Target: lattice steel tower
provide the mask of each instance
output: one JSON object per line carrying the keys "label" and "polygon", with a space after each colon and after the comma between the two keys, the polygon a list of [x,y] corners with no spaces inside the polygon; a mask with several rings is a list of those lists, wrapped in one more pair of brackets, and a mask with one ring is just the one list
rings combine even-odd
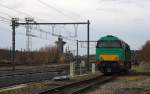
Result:
{"label": "lattice steel tower", "polygon": [[25,18],[25,20],[27,24],[26,26],[25,25],[26,29],[26,34],[27,38],[26,43],[26,47],[27,51],[31,51],[32,49],[32,35],[31,37],[32,34],[31,29],[31,25],[28,24],[29,23],[34,21],[34,19],[29,17],[27,18]]}

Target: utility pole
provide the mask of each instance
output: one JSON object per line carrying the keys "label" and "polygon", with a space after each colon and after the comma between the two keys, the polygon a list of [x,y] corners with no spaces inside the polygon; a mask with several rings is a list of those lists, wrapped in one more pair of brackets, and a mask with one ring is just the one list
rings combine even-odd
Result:
{"label": "utility pole", "polygon": [[79,60],[78,53],[78,39],[77,42],[77,54],[76,52],[77,56],[76,54],[76,61],[78,65],[79,62],[78,58]]}
{"label": "utility pole", "polygon": [[90,24],[89,19],[87,22],[87,71],[89,71],[89,53],[90,55],[89,51],[89,47],[90,43],[89,45],[90,35],[90,26],[89,28]]}
{"label": "utility pole", "polygon": [[15,34],[16,36],[15,32],[16,24],[18,20],[17,18],[12,18],[11,23],[12,21],[12,70],[15,71]]}

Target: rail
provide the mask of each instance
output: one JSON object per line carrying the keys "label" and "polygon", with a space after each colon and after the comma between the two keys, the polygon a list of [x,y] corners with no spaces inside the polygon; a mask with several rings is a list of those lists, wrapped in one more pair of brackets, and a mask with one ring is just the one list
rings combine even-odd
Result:
{"label": "rail", "polygon": [[93,86],[97,84],[103,84],[112,80],[113,80],[114,77],[112,76],[108,76],[100,75],[100,76],[89,79],[84,80],[80,81],[74,82],[70,84],[65,85],[54,88],[40,93],[38,94],[61,94],[59,93],[64,94],[76,94],[80,93],[85,90],[88,89],[88,88]]}

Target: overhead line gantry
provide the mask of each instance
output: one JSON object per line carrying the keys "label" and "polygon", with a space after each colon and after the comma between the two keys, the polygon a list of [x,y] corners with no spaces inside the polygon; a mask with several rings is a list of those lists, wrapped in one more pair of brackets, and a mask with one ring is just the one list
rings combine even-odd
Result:
{"label": "overhead line gantry", "polygon": [[73,22],[59,23],[45,23],[31,22],[33,23],[27,22],[29,23],[25,22],[19,22],[19,19],[15,18],[12,18],[11,23],[12,21],[12,26],[11,24],[12,28],[12,60],[13,72],[15,69],[15,44],[16,36],[15,38],[16,31],[16,27],[20,26],[21,25],[77,25],[75,24],[80,25],[87,25],[87,69],[89,72],[89,48],[90,34],[90,21],[89,20],[86,22]]}

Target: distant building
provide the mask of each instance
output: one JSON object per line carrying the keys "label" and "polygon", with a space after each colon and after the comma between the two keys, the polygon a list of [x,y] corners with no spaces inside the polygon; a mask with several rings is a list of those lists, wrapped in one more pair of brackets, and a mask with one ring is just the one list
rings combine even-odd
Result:
{"label": "distant building", "polygon": [[64,46],[66,43],[67,42],[63,41],[63,39],[60,35],[58,38],[58,41],[55,42],[56,45],[58,50],[60,53],[61,54],[63,54],[64,50]]}

